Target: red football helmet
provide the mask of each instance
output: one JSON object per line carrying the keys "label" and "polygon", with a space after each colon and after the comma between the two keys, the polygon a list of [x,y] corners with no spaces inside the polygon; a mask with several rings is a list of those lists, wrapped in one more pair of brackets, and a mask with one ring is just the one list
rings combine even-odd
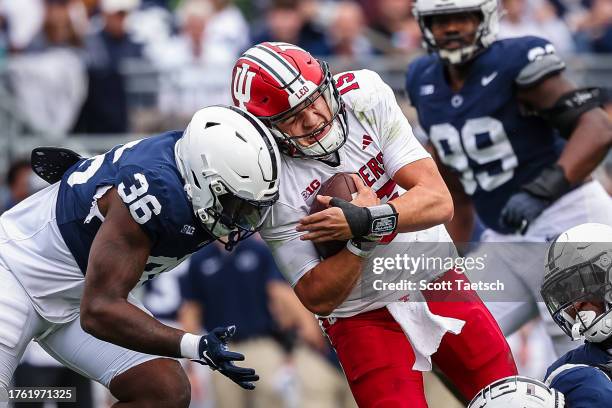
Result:
{"label": "red football helmet", "polygon": [[[327,64],[314,58],[302,48],[288,43],[274,42],[266,42],[254,46],[243,53],[234,66],[232,78],[232,96],[234,104],[256,116],[270,128],[282,152],[292,157],[322,158],[336,151],[345,143],[348,135],[348,125],[345,106],[338,93]],[[290,135],[281,131],[277,125],[298,113],[310,105],[322,95],[331,111],[331,119],[314,131],[301,135]],[[319,140],[313,138],[325,129],[330,126],[328,133]],[[316,140],[308,145],[302,145],[298,142],[310,138]]]}

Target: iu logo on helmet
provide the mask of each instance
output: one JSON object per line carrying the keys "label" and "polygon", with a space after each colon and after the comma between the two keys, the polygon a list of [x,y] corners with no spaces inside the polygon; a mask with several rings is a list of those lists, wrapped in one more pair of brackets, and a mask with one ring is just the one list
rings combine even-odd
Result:
{"label": "iu logo on helmet", "polygon": [[249,71],[249,65],[245,63],[241,67],[237,67],[237,71],[234,76],[233,87],[233,91],[234,97],[239,104],[239,107],[243,109],[247,109],[246,108],[245,104],[249,102],[251,98],[251,85],[252,81],[255,76],[255,72]]}

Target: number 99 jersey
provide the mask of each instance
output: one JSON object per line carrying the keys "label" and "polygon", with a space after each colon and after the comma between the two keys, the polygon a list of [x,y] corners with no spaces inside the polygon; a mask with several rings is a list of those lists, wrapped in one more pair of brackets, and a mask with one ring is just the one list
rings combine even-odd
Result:
{"label": "number 99 jersey", "polygon": [[152,248],[140,282],[145,281],[157,274],[172,269],[201,246],[213,240],[195,218],[191,204],[183,188],[184,183],[175,162],[174,147],[183,132],[170,132],[118,146],[104,154],[79,161],[66,172],[61,181],[31,196],[0,217],[0,268],[8,269],[26,290],[39,314],[49,321],[62,324],[77,317],[91,245],[104,219],[97,205],[97,200],[114,187],[133,218],[150,238]]}
{"label": "number 99 jersey", "polygon": [[420,57],[408,67],[406,87],[411,102],[417,110],[420,124],[435,148],[442,163],[458,175],[467,194],[471,195],[479,217],[488,227],[503,233],[510,232],[503,229],[498,223],[500,212],[511,195],[518,191],[519,187],[537,176],[546,165],[556,162],[563,147],[563,141],[554,129],[539,117],[526,115],[518,102],[515,94],[517,87],[533,85],[547,76],[562,71],[565,64],[555,56],[554,48],[548,41],[535,37],[523,37],[496,41],[471,63],[470,72],[462,89],[456,93],[451,89],[445,77],[444,65],[437,54]]}

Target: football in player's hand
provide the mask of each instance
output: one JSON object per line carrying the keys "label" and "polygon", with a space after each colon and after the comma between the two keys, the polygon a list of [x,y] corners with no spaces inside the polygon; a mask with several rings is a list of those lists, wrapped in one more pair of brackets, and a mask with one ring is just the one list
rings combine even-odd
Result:
{"label": "football in player's hand", "polygon": [[[340,198],[350,202],[354,197],[357,192],[357,189],[350,173],[338,173],[326,180],[321,186],[317,194],[327,196]],[[346,241],[325,241],[327,242],[314,243],[316,249],[319,255],[324,259],[334,255],[342,250],[346,246]],[[309,214],[314,214],[327,208],[315,198]]]}

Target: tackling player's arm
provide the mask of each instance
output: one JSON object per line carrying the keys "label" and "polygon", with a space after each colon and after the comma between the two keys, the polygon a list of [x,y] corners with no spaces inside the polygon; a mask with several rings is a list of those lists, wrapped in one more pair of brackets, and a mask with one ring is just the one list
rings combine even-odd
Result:
{"label": "tackling player's arm", "polygon": [[211,367],[246,389],[253,389],[258,377],[253,369],[234,366],[233,362],[245,360],[243,355],[228,351],[226,342],[235,332],[235,327],[217,328],[204,336],[200,336],[178,330],[162,324],[144,311],[128,302],[128,294],[137,284],[146,265],[152,242],[148,236],[133,218],[114,187],[98,201],[98,206],[105,218],[91,246],[85,280],[85,287],[81,302],[81,327],[88,333],[102,340],[133,350],[149,354],[170,357],[184,357]]}
{"label": "tackling player's arm", "polygon": [[92,244],[85,281],[85,287],[81,304],[81,325],[85,331],[100,339],[134,350],[149,354],[180,358],[180,343],[184,332],[162,324],[144,311],[128,302],[128,294],[137,284],[145,267],[150,252],[151,242],[147,235],[135,221],[114,188],[98,200],[98,205],[105,218]]}

